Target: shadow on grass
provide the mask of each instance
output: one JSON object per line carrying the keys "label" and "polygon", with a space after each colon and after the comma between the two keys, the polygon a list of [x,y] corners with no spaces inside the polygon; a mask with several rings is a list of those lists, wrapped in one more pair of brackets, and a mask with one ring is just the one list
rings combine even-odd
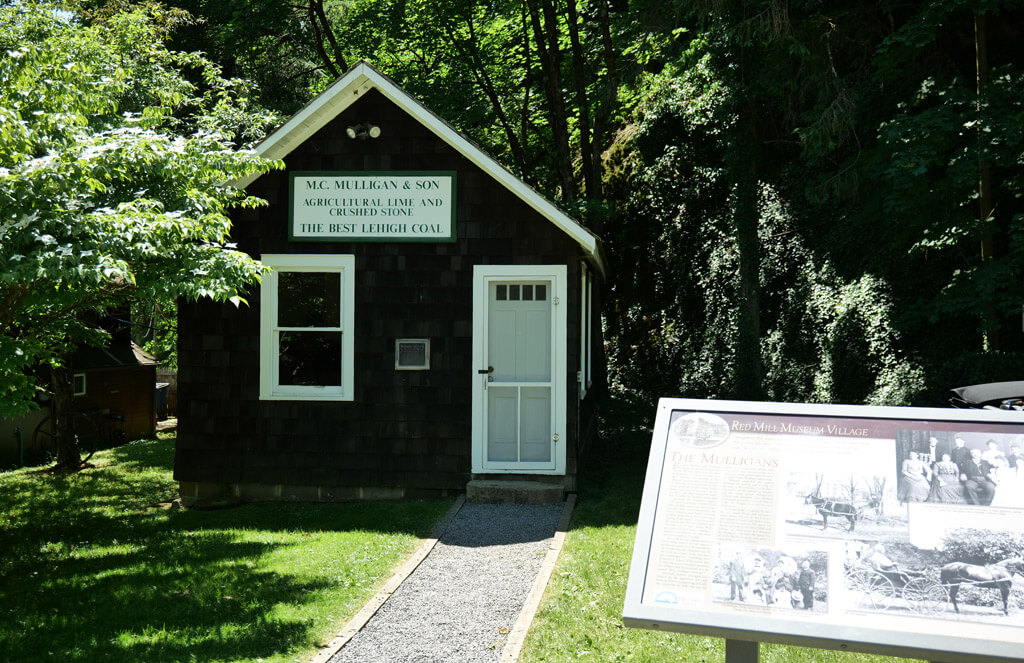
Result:
{"label": "shadow on grass", "polygon": [[109,465],[62,477],[24,471],[0,476],[0,660],[22,661],[59,659],[74,661],[233,660],[267,658],[316,646],[316,619],[332,621],[338,616],[316,614],[325,591],[351,585],[351,603],[360,601],[411,537],[423,537],[446,506],[433,503],[347,504],[259,504],[208,513],[153,506],[174,496],[168,449],[172,441],[116,449],[103,459]]}
{"label": "shadow on grass", "polygon": [[319,586],[272,573],[254,573],[235,562],[265,554],[271,546],[236,542],[226,535],[211,535],[195,541],[158,527],[144,533],[145,543],[127,551],[121,549],[89,559],[67,559],[45,563],[42,570],[25,577],[7,579],[5,594],[18,609],[6,622],[16,621],[20,627],[16,632],[5,629],[3,640],[10,660],[29,660],[43,652],[56,652],[71,660],[182,660],[194,656],[199,660],[264,656],[304,641],[306,625],[267,619],[267,609],[279,602],[300,602]]}
{"label": "shadow on grass", "polygon": [[580,474],[579,501],[573,515],[573,527],[633,526],[637,523],[650,447],[653,420],[657,404],[628,400],[620,396],[608,398],[602,409],[601,435],[585,453]]}

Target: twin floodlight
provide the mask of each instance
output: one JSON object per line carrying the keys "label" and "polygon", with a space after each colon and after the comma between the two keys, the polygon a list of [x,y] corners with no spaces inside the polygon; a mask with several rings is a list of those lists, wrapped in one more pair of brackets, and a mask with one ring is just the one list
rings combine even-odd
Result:
{"label": "twin floodlight", "polygon": [[364,140],[368,138],[376,138],[381,135],[381,131],[380,127],[371,123],[366,122],[347,127],[346,133],[350,139],[357,139]]}

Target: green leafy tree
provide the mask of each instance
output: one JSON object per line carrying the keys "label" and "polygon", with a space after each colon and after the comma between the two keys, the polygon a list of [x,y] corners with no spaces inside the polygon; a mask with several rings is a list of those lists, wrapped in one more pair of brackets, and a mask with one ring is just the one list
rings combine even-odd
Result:
{"label": "green leafy tree", "polygon": [[[330,0],[296,0],[288,2],[268,2],[261,0],[173,0],[161,4],[179,15],[170,36],[172,46],[182,50],[203,52],[221,67],[227,76],[250,80],[255,84],[254,92],[263,104],[290,116],[349,67],[351,52],[343,38],[348,36],[334,27],[347,10],[347,4]],[[108,15],[131,10],[137,3],[132,0],[82,0],[98,15]]]}
{"label": "green leafy tree", "polygon": [[[976,340],[967,347],[977,350],[998,350],[1018,342],[1020,313],[1024,299],[1017,285],[1024,271],[1024,206],[1021,192],[1024,185],[1024,136],[1019,129],[1024,119],[1024,101],[1020,93],[1024,75],[1020,65],[1018,37],[1024,18],[1017,3],[999,2],[933,2],[916,14],[880,48],[885,78],[899,80],[903,71],[902,83],[915,86],[890,119],[879,127],[878,156],[885,160],[883,190],[885,209],[896,223],[913,229],[909,250],[914,264],[940,261],[947,271],[914,303],[932,325],[958,319],[969,321]],[[911,65],[912,60],[952,43],[948,57],[932,63],[928,70]]]}
{"label": "green leafy tree", "polygon": [[793,164],[805,182],[787,193],[803,198],[805,237],[815,253],[826,257],[843,278],[868,277],[886,285],[900,330],[899,352],[914,355],[926,371],[929,403],[943,402],[949,386],[1019,378],[1021,365],[1020,313],[1024,300],[1015,286],[1024,271],[1020,242],[1023,141],[1018,129],[1022,115],[1019,37],[1024,21],[1019,3],[982,0],[945,0],[916,5],[875,5],[875,13],[864,3],[853,3],[845,15],[836,15],[829,38],[836,52],[834,94],[823,97],[816,121],[804,123],[799,132],[804,150]]}
{"label": "green leafy tree", "polygon": [[285,112],[294,112],[297,102],[323,90],[347,65],[364,58],[535,186],[585,216],[602,201],[601,157],[621,106],[618,84],[637,63],[619,56],[617,36],[642,32],[631,9],[614,10],[606,0],[500,0],[493,2],[474,0],[381,2],[377,0],[303,0],[287,4],[236,0],[212,3],[197,0],[175,0],[170,3],[194,16],[175,32],[178,42],[206,51],[223,66],[260,82],[266,100]]}
{"label": "green leafy tree", "polygon": [[[900,404],[910,402],[922,388],[921,368],[903,353],[890,286],[882,278],[840,274],[827,253],[816,252],[803,231],[805,207],[799,204],[804,187],[792,185],[785,166],[797,157],[762,145],[751,211],[752,228],[739,228],[738,155],[755,148],[736,149],[735,142],[740,128],[735,77],[723,70],[722,42],[697,38],[678,64],[648,79],[649,94],[638,107],[635,121],[611,151],[608,191],[617,201],[614,220],[607,233],[615,275],[606,316],[614,384],[654,396],[667,393],[720,398],[752,395],[751,379],[769,400]],[[754,233],[746,258],[754,260],[755,276],[744,274],[740,235]],[[746,280],[756,283],[757,306],[753,308]]]}
{"label": "green leafy tree", "polygon": [[[1021,75],[1019,48],[1024,12],[1011,0],[936,0],[929,3],[701,0],[449,0],[299,0],[288,2],[176,0],[166,4],[186,11],[173,15],[176,43],[207,52],[228,71],[258,80],[264,100],[289,113],[320,91],[349,64],[364,57],[541,191],[562,203],[604,237],[612,266],[607,320],[614,377],[645,390],[701,396],[898,403],[918,400],[925,382],[935,405],[950,385],[1018,377],[1022,366],[1019,282],[1024,265]],[[108,17],[133,6],[126,0],[81,0]]]}
{"label": "green leafy tree", "polygon": [[[251,153],[234,150],[230,132],[258,134],[273,117],[249,105],[241,83],[221,78],[216,67],[199,55],[166,50],[158,17],[144,11],[117,14],[88,26],[57,4],[23,2],[0,8],[0,305],[0,413],[18,413],[31,408],[41,381],[39,366],[51,366],[59,467],[76,468],[81,460],[68,424],[71,400],[69,358],[76,343],[103,344],[105,333],[90,322],[109,307],[132,301],[169,302],[178,297],[239,301],[239,290],[259,279],[263,266],[227,243],[230,226],[226,213],[230,207],[259,204],[230,186],[229,181],[274,167]],[[199,83],[190,82],[184,72],[197,75]]]}

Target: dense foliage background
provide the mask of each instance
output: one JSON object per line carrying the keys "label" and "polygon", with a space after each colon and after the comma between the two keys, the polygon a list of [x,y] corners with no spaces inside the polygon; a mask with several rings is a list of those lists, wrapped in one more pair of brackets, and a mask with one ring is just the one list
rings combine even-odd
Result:
{"label": "dense foliage background", "polygon": [[[941,405],[950,386],[1022,378],[1024,230],[1024,80],[1019,45],[1024,37],[1024,9],[1012,0],[938,0],[924,3],[866,0],[445,0],[177,0],[143,5],[125,0],[86,0],[61,5],[84,27],[110,25],[128,15],[158,17],[165,31],[155,40],[176,52],[200,52],[218,68],[218,79],[250,80],[259,104],[284,116],[293,113],[357,60],[366,59],[544,193],[557,200],[604,240],[610,264],[604,304],[610,385],[638,397],[674,395],[830,402]],[[179,69],[203,88],[203,70]]]}

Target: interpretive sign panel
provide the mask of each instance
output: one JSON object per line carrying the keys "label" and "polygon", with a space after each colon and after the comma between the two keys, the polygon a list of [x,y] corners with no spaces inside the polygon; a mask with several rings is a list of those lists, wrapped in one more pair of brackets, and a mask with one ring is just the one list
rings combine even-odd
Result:
{"label": "interpretive sign panel", "polygon": [[766,641],[950,661],[1020,659],[1024,642],[1024,412],[1011,411],[816,405],[661,399],[657,413],[623,615],[626,626],[714,635],[734,640]]}
{"label": "interpretive sign panel", "polygon": [[290,189],[291,202],[289,236],[294,241],[455,241],[455,172],[426,172],[336,173],[300,172],[291,174]]}

